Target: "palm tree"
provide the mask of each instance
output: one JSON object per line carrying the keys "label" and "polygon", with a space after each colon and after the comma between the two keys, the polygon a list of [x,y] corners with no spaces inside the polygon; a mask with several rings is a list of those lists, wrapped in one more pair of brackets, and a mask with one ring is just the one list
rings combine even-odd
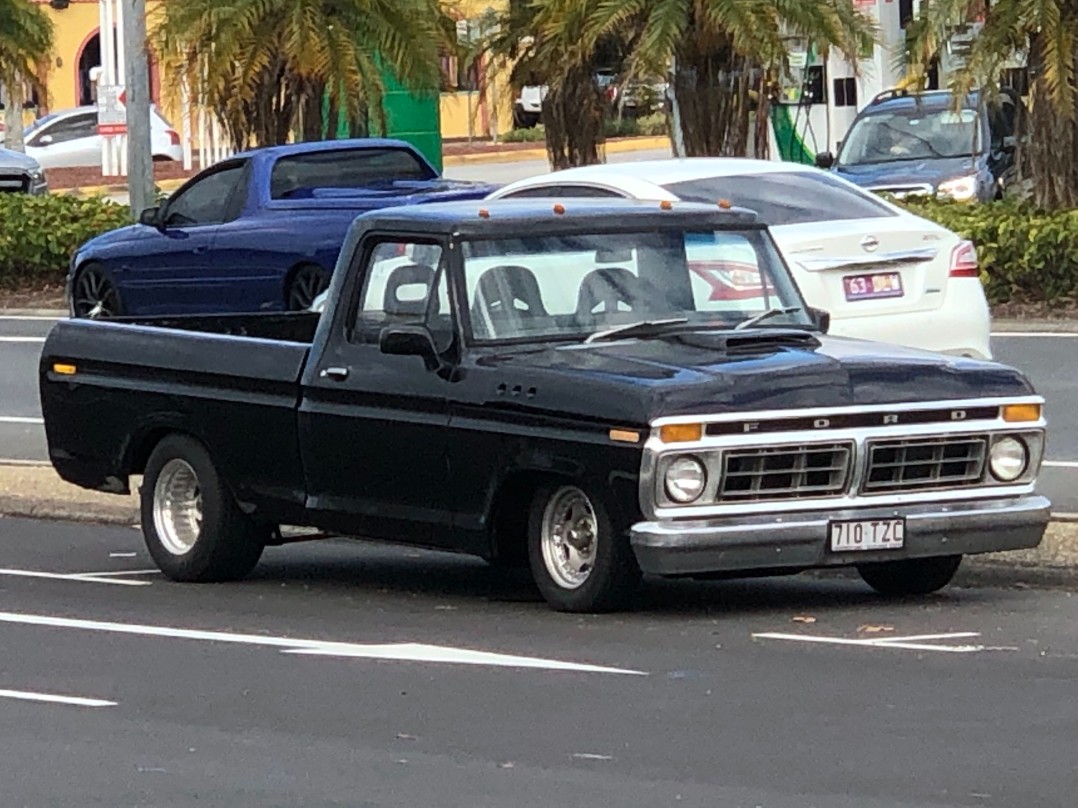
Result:
{"label": "palm tree", "polygon": [[351,120],[363,119],[370,108],[378,128],[385,129],[383,106],[385,68],[411,87],[437,88],[439,43],[446,37],[439,0],[189,0],[164,4],[153,37],[166,69],[184,78],[193,95],[217,113],[236,147],[284,143],[297,128],[308,134],[322,130],[323,100],[328,99],[328,113],[334,121],[339,109]]}
{"label": "palm tree", "polygon": [[588,40],[580,35],[600,6],[597,0],[522,0],[511,4],[502,19],[499,32],[489,46],[496,58],[494,64],[503,57],[514,63],[510,81],[513,86],[538,85],[547,87],[541,113],[550,165],[556,169],[596,163],[603,161],[603,126],[606,115],[606,103],[594,79],[600,39]]}
{"label": "palm tree", "polygon": [[23,150],[22,117],[23,88],[28,83],[43,94],[44,88],[38,80],[37,64],[48,58],[53,46],[53,32],[51,22],[39,6],[26,0],[0,0],[0,83],[5,89],[5,142],[8,147]]}
{"label": "palm tree", "polygon": [[[744,155],[749,149],[748,137],[754,108],[760,123],[765,122],[767,91],[776,70],[784,69],[787,58],[787,37],[798,36],[813,41],[822,52],[832,47],[853,56],[874,45],[874,27],[870,20],[855,9],[852,0],[773,0],[769,2],[746,2],[742,0],[597,0],[598,7],[585,29],[584,44],[592,43],[602,36],[617,32],[634,40],[631,72],[638,75],[672,64],[671,79],[686,155]],[[757,126],[758,142],[766,143],[766,126]]]}
{"label": "palm tree", "polygon": [[949,82],[957,100],[978,85],[987,100],[999,89],[1004,65],[1016,55],[1025,52],[1030,79],[1029,118],[1018,123],[1025,136],[1019,140],[1018,168],[1020,177],[1031,190],[1034,203],[1045,209],[1078,207],[1078,93],[1075,71],[1078,54],[1078,6],[1070,0],[999,0],[990,4],[984,0],[922,0],[919,16],[911,29],[908,56],[912,75],[919,76],[937,59],[952,36],[983,13],[983,29],[959,55],[964,63],[955,70]]}

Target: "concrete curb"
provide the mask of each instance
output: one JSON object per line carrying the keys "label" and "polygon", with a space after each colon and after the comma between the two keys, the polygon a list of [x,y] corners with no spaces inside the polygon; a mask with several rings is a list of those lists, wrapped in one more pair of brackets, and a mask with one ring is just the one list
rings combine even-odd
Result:
{"label": "concrete curb", "polygon": [[[85,490],[64,482],[49,464],[26,463],[0,465],[0,517],[37,519],[128,526],[139,524],[138,477],[132,480],[133,493],[126,496],[104,494]],[[1041,545],[1034,549],[968,557],[956,582],[960,584],[1008,586],[1073,586],[1078,579],[1078,522],[1053,521],[1049,526]]]}

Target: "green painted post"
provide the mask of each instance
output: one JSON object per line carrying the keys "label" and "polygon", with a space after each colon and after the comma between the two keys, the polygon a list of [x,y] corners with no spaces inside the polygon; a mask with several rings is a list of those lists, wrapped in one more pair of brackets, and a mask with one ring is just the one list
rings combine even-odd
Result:
{"label": "green painted post", "polygon": [[383,79],[385,87],[383,106],[386,116],[386,137],[400,139],[412,144],[441,172],[443,168],[442,142],[440,118],[440,97],[437,89],[429,90],[404,87],[389,68],[383,68]]}

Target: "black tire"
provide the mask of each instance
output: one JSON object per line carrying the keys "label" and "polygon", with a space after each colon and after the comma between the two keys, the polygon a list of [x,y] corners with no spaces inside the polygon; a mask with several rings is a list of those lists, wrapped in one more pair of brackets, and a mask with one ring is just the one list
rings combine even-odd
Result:
{"label": "black tire", "polygon": [[856,567],[863,580],[879,594],[892,597],[924,595],[938,591],[948,585],[955,575],[962,561],[962,555],[936,557],[867,564]]}
{"label": "black tire", "polygon": [[[533,498],[528,521],[528,557],[534,581],[550,607],[562,612],[605,612],[623,608],[631,602],[638,589],[641,575],[626,534],[615,529],[601,499],[574,485],[556,484],[542,486]],[[582,497],[589,511],[591,541],[583,580],[573,585],[555,571],[558,564],[547,556],[556,552],[554,544],[543,539],[551,520],[570,519],[571,508],[576,496]]]}
{"label": "black tire", "polygon": [[72,284],[71,307],[73,316],[78,318],[101,319],[123,316],[124,306],[116,285],[111,275],[103,265],[97,262],[90,262],[83,266],[76,275]]}
{"label": "black tire", "polygon": [[285,293],[286,309],[290,311],[307,311],[316,298],[327,288],[329,281],[329,274],[322,267],[312,264],[306,264],[298,267],[291,273]]}
{"label": "black tire", "polygon": [[[170,434],[158,444],[147,462],[140,492],[142,529],[148,550],[161,572],[173,581],[205,583],[238,580],[249,574],[257,564],[271,533],[271,527],[257,524],[241,511],[232,494],[221,478],[205,448],[191,437]],[[188,506],[185,491],[198,501],[196,517]]]}

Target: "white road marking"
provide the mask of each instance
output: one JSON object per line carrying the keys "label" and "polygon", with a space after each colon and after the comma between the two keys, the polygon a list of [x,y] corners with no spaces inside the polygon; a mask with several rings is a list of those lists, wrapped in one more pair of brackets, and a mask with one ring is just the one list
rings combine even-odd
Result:
{"label": "white road marking", "polygon": [[104,707],[117,706],[117,702],[90,698],[8,690],[0,690],[0,698],[69,705],[89,707]]}
{"label": "white road marking", "polygon": [[1003,332],[991,333],[990,337],[1013,338],[1073,338],[1078,337],[1078,332],[1060,332]]}
{"label": "white road marking", "polygon": [[410,643],[380,644],[361,644],[176,628],[172,627],[106,622],[42,615],[0,612],[0,622],[91,631],[280,648],[281,652],[312,655],[480,665],[611,674],[648,675],[640,671],[528,657],[506,655],[448,647]]}
{"label": "white road marking", "polygon": [[109,554],[109,558],[131,558],[136,557],[137,554],[134,552],[114,552]]}
{"label": "white road marking", "polygon": [[[149,569],[145,570],[131,570],[109,571],[82,573],[72,574],[82,579],[89,578],[118,577],[131,576],[154,575],[161,574],[159,569]],[[131,556],[136,555],[132,552]]]}
{"label": "white road marking", "polygon": [[979,633],[971,632],[954,632],[956,633],[865,639],[853,639],[833,637],[778,633],[753,633],[753,638],[842,645],[883,648],[895,648],[905,650],[932,651],[950,653],[968,653],[986,650],[983,645],[945,645],[929,644],[923,641],[979,637]]}
{"label": "white road marking", "polygon": [[21,577],[68,581],[95,583],[128,586],[148,586],[152,583],[148,581],[136,581],[101,577],[88,574],[61,574],[30,570],[10,569],[0,569],[0,576]]}
{"label": "white road marking", "polygon": [[43,344],[47,338],[41,337],[16,336],[0,336],[0,343],[16,343],[39,344]]}
{"label": "white road marking", "polygon": [[1043,461],[1041,466],[1048,467],[1057,468],[1078,469],[1078,461]]}
{"label": "white road marking", "polygon": [[17,424],[44,425],[43,418],[37,417],[5,416],[0,416],[0,423]]}
{"label": "white road marking", "polygon": [[0,321],[4,321],[8,320],[15,321],[32,321],[55,322],[62,318],[51,316],[29,315],[0,315]]}

